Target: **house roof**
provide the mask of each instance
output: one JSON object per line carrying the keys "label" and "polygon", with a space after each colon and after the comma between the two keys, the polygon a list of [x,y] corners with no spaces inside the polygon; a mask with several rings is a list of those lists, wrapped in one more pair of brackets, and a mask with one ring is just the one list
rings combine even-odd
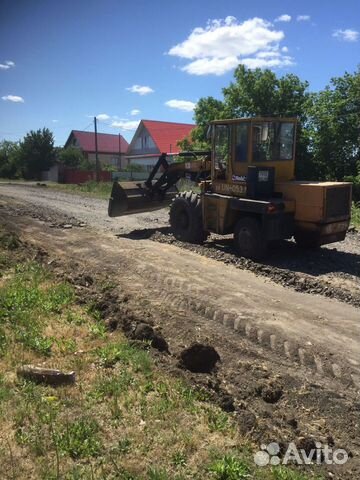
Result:
{"label": "house roof", "polygon": [[[128,148],[128,143],[121,134],[119,140],[119,135],[115,134],[97,133],[98,147],[98,153],[110,153],[119,154],[119,146],[121,149],[121,153],[126,153]],[[94,132],[88,132],[84,131],[72,130],[68,139],[65,145],[66,148],[73,135],[78,142],[81,148],[85,152],[95,152],[95,137]],[[118,144],[121,143],[121,146]]]}
{"label": "house roof", "polygon": [[177,145],[178,141],[183,139],[190,134],[191,130],[195,128],[195,124],[189,124],[169,122],[148,120],[142,120],[141,122],[147,130],[161,153],[179,153],[180,151]]}

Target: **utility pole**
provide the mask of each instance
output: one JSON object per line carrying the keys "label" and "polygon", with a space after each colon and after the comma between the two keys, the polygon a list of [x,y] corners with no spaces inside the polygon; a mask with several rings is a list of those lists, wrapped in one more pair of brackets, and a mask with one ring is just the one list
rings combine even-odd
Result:
{"label": "utility pole", "polygon": [[96,163],[95,167],[96,171],[96,181],[98,184],[99,180],[99,165],[98,152],[98,148],[97,129],[97,119],[95,115],[94,120],[95,139],[95,157]]}
{"label": "utility pole", "polygon": [[121,170],[122,165],[121,164],[121,135],[119,132],[119,169]]}

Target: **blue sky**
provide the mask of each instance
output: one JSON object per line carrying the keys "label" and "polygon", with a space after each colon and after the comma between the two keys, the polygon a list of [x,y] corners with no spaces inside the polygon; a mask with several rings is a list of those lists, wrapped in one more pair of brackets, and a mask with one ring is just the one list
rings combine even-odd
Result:
{"label": "blue sky", "polygon": [[57,145],[62,145],[72,129],[91,129],[92,116],[99,116],[99,132],[121,133],[130,141],[140,118],[191,123],[193,106],[200,97],[211,95],[221,99],[221,88],[231,81],[235,65],[241,62],[250,67],[270,67],[280,75],[291,72],[309,81],[313,91],[323,88],[333,76],[342,76],[345,71],[354,72],[360,62],[360,9],[358,0],[327,1],[321,0],[296,2],[278,0],[251,2],[236,0],[211,1],[207,0],[178,1],[82,0],[0,0],[0,139],[18,140],[28,131],[46,126],[54,132]]}

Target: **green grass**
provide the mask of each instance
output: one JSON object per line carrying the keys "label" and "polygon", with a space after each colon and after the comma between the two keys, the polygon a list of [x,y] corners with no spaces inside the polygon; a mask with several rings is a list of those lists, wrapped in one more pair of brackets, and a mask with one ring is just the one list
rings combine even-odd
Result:
{"label": "green grass", "polygon": [[7,349],[11,344],[11,337],[24,346],[40,354],[49,355],[53,342],[52,338],[44,335],[47,319],[51,314],[60,312],[62,308],[72,301],[74,294],[71,286],[63,283],[54,284],[48,280],[47,274],[39,264],[32,262],[29,262],[15,266],[15,275],[0,291],[0,353],[4,355]]}
{"label": "green grass", "polygon": [[33,180],[29,181],[21,179],[14,180],[4,179],[0,179],[0,183],[23,184],[36,187],[37,183],[44,184],[48,187],[55,190],[63,191],[96,198],[105,199],[109,198],[112,186],[112,182],[101,182],[97,183],[93,181],[86,182],[82,184],[64,184],[53,182],[44,181],[38,182]]}
{"label": "green grass", "polygon": [[61,432],[56,432],[54,436],[56,445],[61,453],[65,455],[68,454],[72,459],[85,458],[97,456],[101,453],[102,446],[99,434],[99,424],[92,418],[82,417],[66,424],[62,426]]}
{"label": "green grass", "polygon": [[245,461],[234,456],[225,455],[224,457],[217,460],[209,467],[209,471],[212,475],[215,480],[240,480],[250,478],[250,474],[251,470]]}
{"label": "green grass", "polygon": [[[0,284],[0,343],[2,347],[0,358],[0,428],[3,434],[0,439],[0,463],[2,467],[2,477],[20,480],[97,479],[170,480],[199,479],[230,480],[251,478],[255,480],[305,480],[306,477],[288,468],[256,468],[252,456],[253,446],[239,432],[235,419],[210,402],[206,392],[194,389],[177,378],[173,378],[154,364],[149,347],[145,342],[138,347],[128,343],[121,332],[110,333],[100,327],[102,321],[93,306],[77,306],[72,286],[56,279],[43,266],[30,261],[15,262],[11,243],[0,241],[0,255],[4,256],[7,266]],[[76,373],[76,385],[55,388],[21,380],[15,374],[17,367],[25,363],[41,364]],[[94,324],[100,332],[94,332]]]}
{"label": "green grass", "polygon": [[47,182],[48,187],[57,190],[81,195],[91,197],[102,199],[109,199],[111,191],[112,186],[112,182],[101,182],[97,183],[94,181],[90,181],[82,184],[61,184],[57,183]]}
{"label": "green grass", "polygon": [[356,227],[360,227],[360,203],[356,203],[354,201],[352,205],[351,218],[351,223],[355,225]]}

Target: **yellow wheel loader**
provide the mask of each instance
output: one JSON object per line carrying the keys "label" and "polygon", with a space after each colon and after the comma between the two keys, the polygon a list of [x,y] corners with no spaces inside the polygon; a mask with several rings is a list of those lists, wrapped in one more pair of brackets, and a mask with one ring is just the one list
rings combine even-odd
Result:
{"label": "yellow wheel loader", "polygon": [[[176,238],[182,241],[196,243],[204,241],[210,232],[227,235],[233,233],[236,246],[241,256],[258,259],[265,255],[270,242],[293,237],[301,247],[315,247],[344,239],[349,225],[351,208],[352,183],[337,182],[295,181],[295,170],[296,118],[284,118],[262,117],[213,121],[208,128],[212,151],[182,152],[185,162],[168,164],[165,152],[160,157],[145,183],[126,182],[113,184],[108,213],[112,217],[154,210],[170,205],[170,224]],[[177,193],[176,184],[180,178],[188,178],[199,183],[201,193],[187,192]],[[159,171],[163,172],[159,179],[153,180]]]}

